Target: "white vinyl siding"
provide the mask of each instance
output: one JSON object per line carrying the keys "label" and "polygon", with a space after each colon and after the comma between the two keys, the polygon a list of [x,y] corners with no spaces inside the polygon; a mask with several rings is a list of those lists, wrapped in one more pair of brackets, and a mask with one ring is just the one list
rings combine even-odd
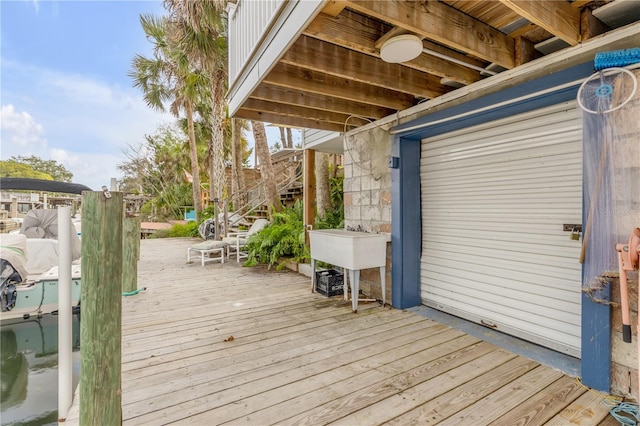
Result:
{"label": "white vinyl siding", "polygon": [[579,262],[580,242],[570,239],[570,233],[563,231],[563,224],[580,224],[582,215],[582,133],[581,118],[574,101],[475,126],[423,140],[421,160],[422,227],[421,298],[427,305],[574,356],[580,356],[581,266]]}

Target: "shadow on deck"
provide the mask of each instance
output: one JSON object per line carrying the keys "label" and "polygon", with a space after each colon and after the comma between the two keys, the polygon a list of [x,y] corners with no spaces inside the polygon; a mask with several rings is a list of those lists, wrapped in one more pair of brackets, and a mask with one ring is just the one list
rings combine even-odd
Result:
{"label": "shadow on deck", "polygon": [[330,423],[348,425],[398,424],[483,425],[616,425],[600,395],[589,391],[574,378],[412,312],[363,303],[356,315],[340,297],[329,299],[310,292],[310,279],[296,273],[269,271],[262,267],[244,268],[232,260],[224,264],[185,264],[187,247],[194,241],[186,239],[142,240],[138,287],[148,287],[146,292],[123,300],[122,396],[123,424],[180,424],[317,425]]}

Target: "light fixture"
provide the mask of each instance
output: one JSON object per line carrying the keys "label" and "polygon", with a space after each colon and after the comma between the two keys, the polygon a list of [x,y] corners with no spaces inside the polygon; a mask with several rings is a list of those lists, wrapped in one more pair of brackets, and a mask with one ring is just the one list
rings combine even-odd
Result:
{"label": "light fixture", "polygon": [[419,56],[423,50],[423,45],[420,38],[412,34],[403,34],[391,38],[384,42],[380,50],[381,59],[389,63],[400,63],[412,60]]}

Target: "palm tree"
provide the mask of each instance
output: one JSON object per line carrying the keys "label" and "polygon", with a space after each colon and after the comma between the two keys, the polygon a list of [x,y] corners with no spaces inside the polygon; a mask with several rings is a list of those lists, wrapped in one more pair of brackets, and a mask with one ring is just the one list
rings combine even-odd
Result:
{"label": "palm tree", "polygon": [[210,198],[221,200],[225,198],[226,181],[225,164],[225,151],[224,147],[225,135],[226,106],[225,95],[227,84],[227,54],[226,21],[225,10],[227,1],[215,0],[203,0],[199,1],[185,0],[165,0],[164,5],[170,13],[176,27],[175,38],[192,63],[197,64],[209,76],[210,104],[208,120],[210,124],[211,138],[209,144],[209,153]]}
{"label": "palm tree", "polygon": [[178,118],[183,111],[187,121],[187,130],[193,186],[193,200],[197,221],[202,210],[202,202],[200,184],[200,175],[194,125],[194,105],[203,102],[207,102],[208,96],[209,79],[207,75],[190,64],[186,54],[174,41],[172,31],[176,29],[166,17],[157,18],[151,15],[141,15],[140,19],[143,30],[154,45],[154,51],[153,58],[147,58],[141,55],[136,55],[133,60],[132,69],[129,73],[134,85],[142,90],[144,98],[149,107],[159,110],[165,111],[165,103],[169,103],[169,111]]}

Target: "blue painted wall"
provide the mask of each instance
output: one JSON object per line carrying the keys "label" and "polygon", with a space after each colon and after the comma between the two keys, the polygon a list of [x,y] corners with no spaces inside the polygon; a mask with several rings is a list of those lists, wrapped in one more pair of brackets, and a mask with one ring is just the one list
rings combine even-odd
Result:
{"label": "blue painted wall", "polygon": [[420,276],[421,230],[420,158],[421,148],[420,139],[405,139],[397,138],[392,141],[392,157],[400,158],[398,167],[391,170],[392,204],[392,305],[397,308],[405,308],[420,305]]}
{"label": "blue painted wall", "polygon": [[[391,170],[392,188],[392,293],[394,307],[404,308],[420,305],[420,254],[422,233],[421,229],[420,172],[420,145],[422,139],[441,134],[575,99],[580,82],[593,73],[593,63],[585,63],[457,106],[421,117],[392,129],[395,136],[392,142],[392,156],[399,157],[399,168]],[[609,306],[596,303],[587,297],[582,298],[582,351],[581,362],[582,380],[586,385],[607,392],[610,386],[610,361],[611,355]],[[452,121],[436,123],[440,120],[455,116],[555,87],[562,85],[567,87],[478,113],[473,113]],[[608,290],[598,296],[609,301]]]}

